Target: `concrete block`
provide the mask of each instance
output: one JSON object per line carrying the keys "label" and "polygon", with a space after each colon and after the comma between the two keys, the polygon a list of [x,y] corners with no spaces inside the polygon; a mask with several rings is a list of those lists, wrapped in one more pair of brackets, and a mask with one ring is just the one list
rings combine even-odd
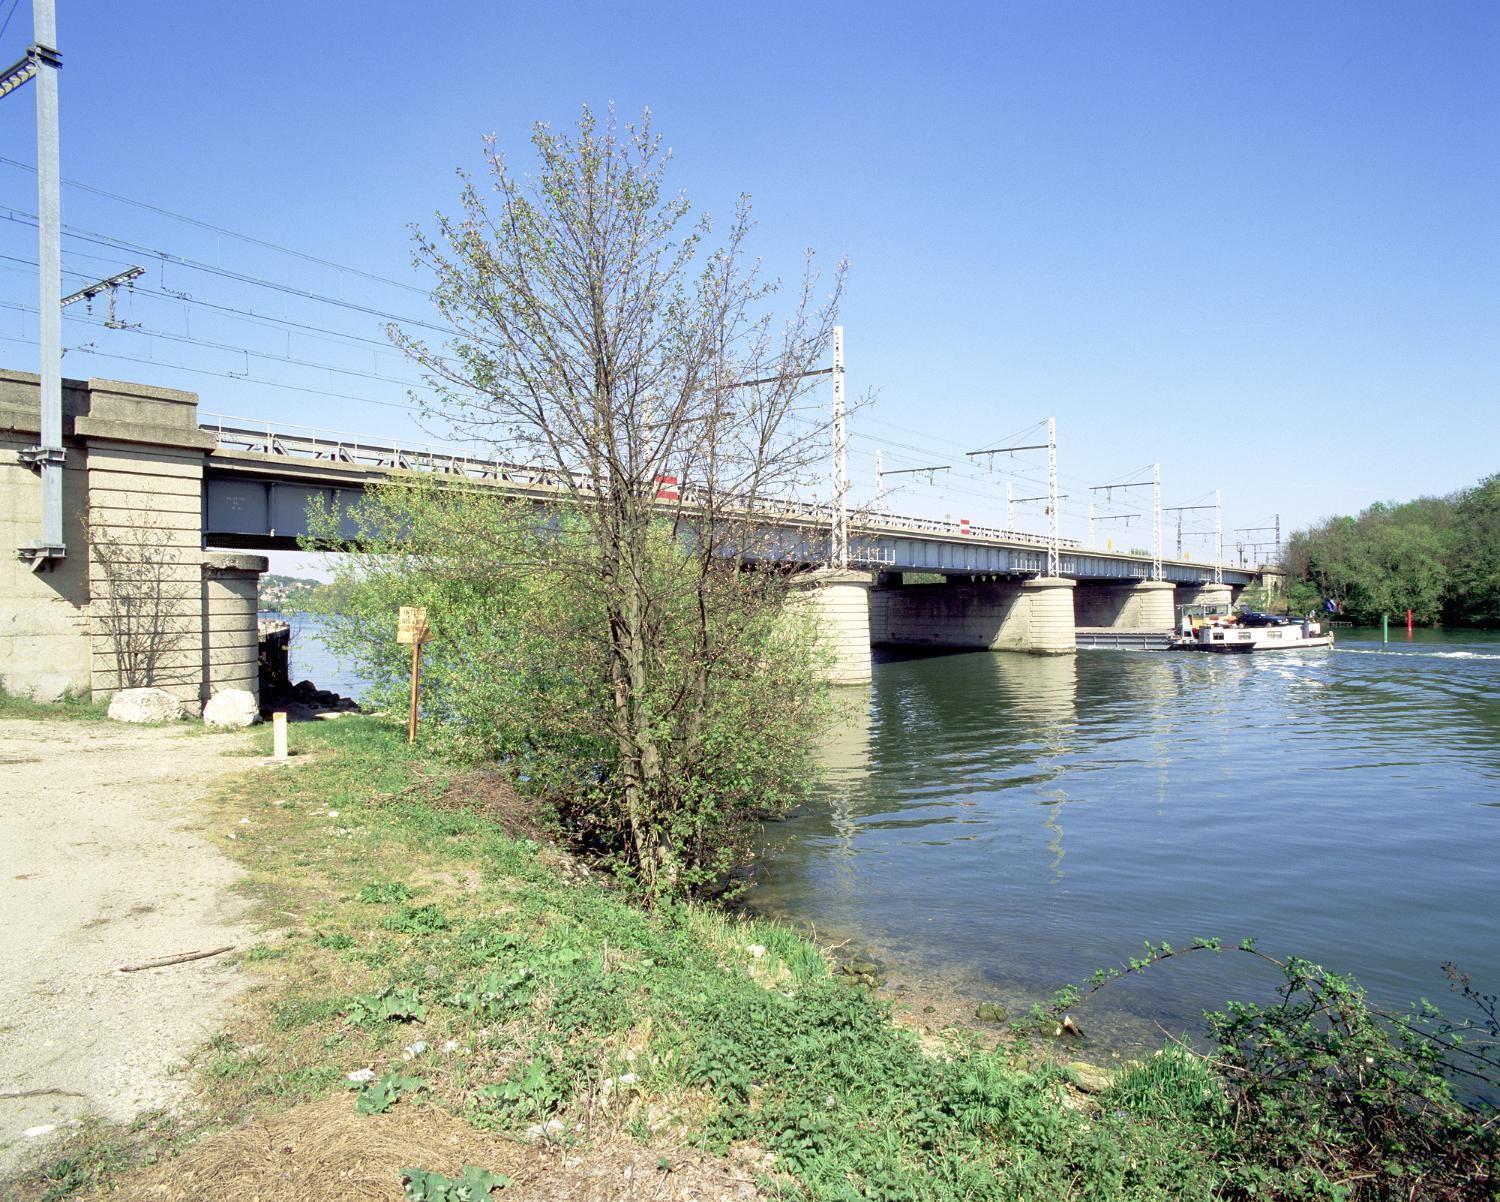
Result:
{"label": "concrete block", "polygon": [[111,700],[108,710],[108,717],[112,720],[130,723],[147,723],[173,721],[182,717],[182,707],[178,700],[169,693],[159,688],[147,687],[123,689],[117,692]]}
{"label": "concrete block", "polygon": [[258,702],[254,694],[243,688],[220,688],[203,707],[203,720],[207,725],[221,727],[246,727],[260,721]]}

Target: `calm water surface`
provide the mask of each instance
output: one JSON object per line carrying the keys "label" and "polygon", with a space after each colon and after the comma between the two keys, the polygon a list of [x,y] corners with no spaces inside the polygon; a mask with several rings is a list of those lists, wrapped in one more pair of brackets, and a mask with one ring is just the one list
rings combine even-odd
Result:
{"label": "calm water surface", "polygon": [[[1024,1004],[1138,952],[1143,939],[1186,944],[1195,936],[1254,937],[1271,953],[1294,953],[1357,976],[1376,999],[1399,1005],[1424,995],[1448,1000],[1441,962],[1456,961],[1491,990],[1500,985],[1500,635],[1424,633],[1382,649],[1378,635],[1343,631],[1336,649],[1230,657],[1091,651],[1064,658],[982,653],[885,660],[825,750],[829,778],[813,804],[769,828],[753,906],[846,939],[960,993]],[[1108,990],[1089,1006],[1092,1023],[1118,1045],[1159,1044],[1162,1029],[1191,1030],[1202,1011],[1233,997],[1261,996],[1272,982],[1250,957],[1228,955],[1168,964]]]}
{"label": "calm water surface", "polygon": [[288,621],[291,625],[290,678],[294,683],[308,678],[320,687],[360,701],[366,698],[368,685],[352,667],[331,654],[318,637],[323,620],[320,616],[303,612],[285,613],[262,611],[260,616]]}

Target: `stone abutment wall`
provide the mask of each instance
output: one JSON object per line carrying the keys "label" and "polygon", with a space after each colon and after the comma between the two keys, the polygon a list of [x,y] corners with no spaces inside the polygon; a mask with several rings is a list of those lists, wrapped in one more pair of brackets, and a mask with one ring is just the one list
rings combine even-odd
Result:
{"label": "stone abutment wall", "polygon": [[34,374],[0,371],[0,578],[0,683],[8,691],[50,701],[68,693],[104,700],[123,687],[149,686],[164,689],[195,713],[220,688],[237,687],[257,693],[255,622],[259,576],[267,567],[263,556],[205,554],[202,544],[202,480],[205,457],[214,441],[197,427],[197,397],[190,393],[98,379],[64,382],[64,534],[68,555],[61,562],[35,572],[15,557],[13,549],[39,536],[41,491],[36,475],[20,461],[19,452],[37,443],[39,387]]}

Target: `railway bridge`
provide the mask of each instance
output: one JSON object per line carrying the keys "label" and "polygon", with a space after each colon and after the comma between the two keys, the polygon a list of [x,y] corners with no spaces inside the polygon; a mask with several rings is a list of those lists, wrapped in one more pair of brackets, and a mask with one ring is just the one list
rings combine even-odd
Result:
{"label": "railway bridge", "polygon": [[[41,571],[12,556],[0,576],[0,680],[8,690],[51,698],[69,691],[104,698],[142,676],[194,708],[223,687],[257,688],[257,583],[268,562],[258,551],[296,548],[315,499],[340,508],[374,481],[432,473],[543,501],[570,488],[555,472],[452,452],[203,415],[193,393],[109,380],[64,381],[64,539],[69,554]],[[851,521],[849,569],[821,567],[828,562],[832,510],[814,502],[761,504],[775,560],[799,569],[800,602],[817,607],[838,651],[834,677],[843,683],[869,679],[871,645],[963,647],[1064,655],[1101,632],[1165,633],[1173,626],[1176,604],[1231,599],[1256,573],[1189,561],[1163,560],[1158,573],[1152,557],[1094,550],[1060,539],[1057,573],[1048,575],[1048,540],[1031,534],[954,522],[876,514]],[[24,453],[38,437],[38,376],[0,370],[0,523],[11,547],[22,547],[40,523],[40,493]]]}

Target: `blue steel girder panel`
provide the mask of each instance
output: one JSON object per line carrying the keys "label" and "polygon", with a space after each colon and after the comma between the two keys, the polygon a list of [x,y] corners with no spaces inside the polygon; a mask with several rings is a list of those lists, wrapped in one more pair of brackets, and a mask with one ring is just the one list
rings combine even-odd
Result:
{"label": "blue steel girder panel", "polygon": [[345,507],[359,493],[331,487],[232,477],[205,476],[205,539],[213,543],[215,535],[266,538],[295,539],[308,536],[308,510],[313,503],[336,507],[340,512],[339,535],[350,539],[358,532]]}

